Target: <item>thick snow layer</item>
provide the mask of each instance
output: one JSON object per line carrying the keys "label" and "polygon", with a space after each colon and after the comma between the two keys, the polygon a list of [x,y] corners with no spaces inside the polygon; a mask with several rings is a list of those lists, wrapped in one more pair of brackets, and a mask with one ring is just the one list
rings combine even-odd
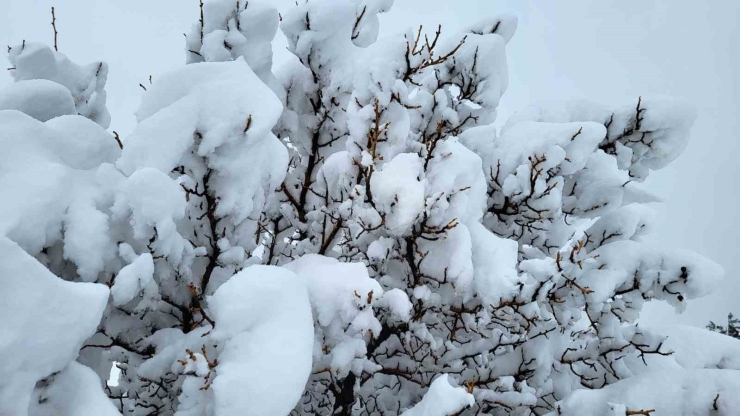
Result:
{"label": "thick snow layer", "polygon": [[77,357],[77,353],[86,339],[95,332],[109,296],[109,289],[101,284],[67,282],[55,276],[12,241],[0,236],[0,314],[3,319],[3,334],[0,340],[0,414],[10,416],[25,416],[33,389],[36,382],[64,368]]}
{"label": "thick snow layer", "polygon": [[[276,106],[281,107],[279,103],[275,105],[276,99],[272,98],[272,92],[267,88],[255,77],[254,73],[242,59],[234,62],[219,62],[190,65],[174,70],[157,77],[157,81],[151,86],[144,95],[136,113],[138,121],[143,121],[162,109],[171,105],[190,94],[202,91],[200,95],[205,95],[204,85],[219,85],[213,80],[226,80],[241,81],[247,84],[242,86],[235,82],[233,86],[237,90],[241,87],[254,88],[248,95],[241,100],[240,105],[256,100],[258,102],[252,102],[252,108],[274,109]],[[260,102],[257,98],[264,98],[268,102]]]}
{"label": "thick snow layer", "polygon": [[0,156],[0,184],[5,193],[13,197],[4,198],[0,208],[0,234],[12,233],[11,238],[27,250],[37,252],[56,234],[64,212],[69,191],[69,180],[68,171],[54,156],[49,154],[39,140],[46,135],[51,142],[51,134],[42,123],[22,113],[15,111],[0,111],[0,145],[4,149]]}
{"label": "thick snow layer", "polygon": [[114,255],[115,249],[108,232],[108,215],[98,209],[101,198],[94,169],[101,163],[115,160],[120,151],[114,141],[100,126],[80,116],[61,116],[44,123],[18,111],[0,111],[0,145],[4,150],[0,155],[0,185],[8,197],[0,205],[0,234],[6,235],[34,256],[43,248],[51,246],[63,236],[65,240],[64,257],[77,263],[79,275],[86,281],[93,281],[104,267],[103,263]]}
{"label": "thick snow layer", "polygon": [[252,71],[240,58],[233,62],[193,64],[159,77],[146,93],[137,113],[140,122],[130,136],[125,139],[125,147],[116,165],[127,175],[146,167],[154,168],[168,175],[178,166],[188,166],[202,162],[206,168],[217,171],[209,180],[210,191],[218,198],[216,217],[232,216],[232,224],[237,225],[253,214],[257,219],[267,194],[279,186],[284,179],[288,161],[287,149],[271,132],[282,111],[280,100]]}
{"label": "thick snow layer", "polygon": [[559,412],[552,412],[547,416],[591,416],[595,415],[624,416],[627,411],[652,410],[649,416],[735,416],[740,406],[740,371],[732,370],[721,370],[694,369],[653,372],[632,377],[600,389],[582,389],[575,392],[558,404]]}
{"label": "thick snow layer", "polygon": [[551,167],[560,166],[562,174],[566,175],[574,173],[584,167],[588,159],[604,136],[606,132],[604,126],[591,122],[569,123],[541,123],[523,122],[515,124],[503,131],[502,135],[495,141],[495,150],[494,156],[490,162],[490,166],[497,166],[497,161],[501,163],[500,175],[502,179],[507,179],[504,175],[513,174],[522,163],[527,163],[527,157],[547,155],[548,159],[545,164],[538,167],[545,171]]}
{"label": "thick snow layer", "polygon": [[76,114],[75,103],[69,90],[56,82],[40,79],[21,81],[11,84],[0,91],[0,110],[12,109],[20,111],[40,121],[47,121],[55,117],[66,115]]}
{"label": "thick snow layer", "polygon": [[224,344],[216,369],[217,375],[212,384],[215,397],[214,416],[247,415],[287,415],[299,400],[311,370],[311,358],[314,334],[308,294],[305,287],[295,274],[285,269],[272,266],[252,266],[235,275],[220,287],[208,300],[216,325],[210,337]]}
{"label": "thick snow layer", "polygon": [[103,163],[113,163],[122,153],[114,138],[99,125],[86,118],[75,115],[54,118],[44,124],[53,132],[53,140],[42,142],[66,164],[73,168],[87,170],[96,168]]}
{"label": "thick snow layer", "polygon": [[76,362],[71,362],[67,368],[37,384],[28,414],[30,416],[83,416],[87,415],[104,416],[117,416],[121,415],[103,390],[100,379],[94,371],[87,367]]}
{"label": "thick snow layer", "polygon": [[131,135],[126,140],[126,146],[118,165],[125,173],[144,167],[154,167],[168,174],[173,169],[195,138],[196,130],[203,138],[197,153],[204,156],[223,144],[237,140],[251,140],[267,136],[282,112],[282,105],[274,93],[261,82],[242,59],[233,62],[193,64],[163,75],[152,85],[144,96],[137,112],[137,117],[140,123]]}
{"label": "thick snow layer", "polygon": [[474,396],[461,387],[454,387],[450,384],[447,374],[443,374],[434,380],[421,401],[412,408],[402,413],[401,416],[447,416],[458,412],[475,403]]}
{"label": "thick snow layer", "polygon": [[174,328],[166,328],[156,332],[150,336],[146,338],[143,344],[147,346],[154,346],[156,349],[156,355],[141,364],[138,370],[138,375],[145,378],[152,379],[160,378],[164,374],[171,370],[174,362],[185,355],[186,349],[198,351],[206,340],[205,336],[209,333],[209,327],[201,327],[193,330],[184,335],[181,330]]}

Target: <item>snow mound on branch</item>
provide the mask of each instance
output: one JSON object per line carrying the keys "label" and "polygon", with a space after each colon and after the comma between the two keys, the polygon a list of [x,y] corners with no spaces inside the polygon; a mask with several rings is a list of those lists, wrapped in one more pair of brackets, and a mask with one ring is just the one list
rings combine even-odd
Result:
{"label": "snow mound on branch", "polygon": [[86,415],[105,416],[120,416],[120,414],[101,387],[101,382],[96,373],[89,368],[76,362],[72,362],[66,369],[38,384],[29,411],[29,416],[82,416]]}
{"label": "snow mound on branch", "polygon": [[477,222],[471,222],[468,227],[471,236],[473,261],[475,265],[474,272],[475,290],[487,304],[497,304],[503,299],[509,298],[517,292],[519,283],[524,280],[516,274],[516,266],[518,251],[518,245],[516,241],[500,237],[487,230],[483,225]]}
{"label": "snow mound on branch", "polygon": [[433,381],[427,392],[423,397],[421,401],[412,408],[402,413],[401,416],[445,416],[456,413],[475,403],[474,396],[460,387],[454,387],[450,384],[447,374],[443,374]]}
{"label": "snow mound on branch", "polygon": [[486,209],[486,184],[485,177],[481,168],[481,158],[457,140],[452,138],[439,143],[435,149],[434,156],[429,162],[426,175],[427,182],[427,207],[429,208],[431,225],[438,226],[455,218],[464,224],[480,221]]}
{"label": "snow mound on branch", "polygon": [[4,150],[0,155],[0,186],[13,198],[4,198],[4,203],[0,205],[0,234],[12,234],[11,238],[27,250],[35,252],[40,250],[56,231],[54,226],[65,212],[65,188],[69,179],[68,172],[58,159],[48,153],[39,142],[39,138],[51,135],[42,123],[22,113],[15,111],[0,111],[0,144]]}
{"label": "snow mound on branch", "polygon": [[[722,267],[698,254],[682,250],[669,250],[628,240],[624,240],[605,245],[593,252],[599,255],[598,259],[604,267],[587,275],[583,282],[594,291],[594,298],[607,295],[617,287],[638,278],[640,291],[660,299],[664,299],[677,308],[684,305],[683,296],[691,299],[706,295],[712,291],[721,280],[724,274]],[[603,269],[612,273],[597,273]],[[617,286],[609,287],[610,283]]]}
{"label": "snow mound on branch", "polygon": [[[117,167],[127,174],[146,167],[154,168],[167,175],[189,158],[203,157],[207,168],[218,171],[218,175],[213,175],[211,184],[219,199],[216,217],[232,215],[234,224],[239,224],[252,214],[259,217],[253,210],[262,208],[266,194],[279,186],[283,181],[288,160],[286,147],[270,132],[282,113],[282,103],[241,58],[232,62],[202,63],[190,65],[160,77],[144,96],[136,116],[140,122],[126,143]],[[189,154],[194,147],[196,155]]]}
{"label": "snow mound on branch", "polygon": [[411,318],[411,313],[413,306],[407,295],[402,289],[394,288],[384,293],[379,302],[379,306],[385,307],[391,312],[391,316],[394,318],[407,323]]}
{"label": "snow mound on branch", "polygon": [[582,416],[603,415],[624,416],[628,410],[654,410],[650,416],[735,416],[740,406],[740,371],[733,370],[694,369],[688,370],[659,371],[631,377],[600,389],[582,389],[575,392],[557,405],[561,412],[551,412],[546,416]]}
{"label": "snow mound on branch", "polygon": [[189,65],[163,75],[152,85],[144,96],[136,114],[140,123],[126,142],[125,150],[117,166],[127,173],[143,167],[154,167],[166,173],[170,172],[193,142],[196,131],[203,135],[197,153],[202,156],[227,143],[239,140],[252,140],[268,135],[282,113],[282,104],[270,89],[260,80],[243,60],[229,62],[204,63]]}
{"label": "snow mound on branch", "polygon": [[230,0],[209,0],[204,3],[203,10],[204,21],[202,28],[200,23],[195,23],[186,38],[186,63],[233,61],[242,57],[261,80],[277,93],[285,94],[272,72],[272,42],[278,28],[280,16],[276,7],[267,1],[253,0],[234,1]]}
{"label": "snow mound on branch", "polygon": [[529,121],[556,123],[581,122],[590,121],[600,123],[608,128],[601,146],[610,150],[623,160],[619,168],[629,170],[632,176],[639,180],[644,179],[650,170],[657,170],[666,166],[683,152],[688,142],[690,129],[696,117],[696,110],[691,104],[663,97],[640,97],[637,102],[611,108],[584,100],[543,102],[526,108],[514,114],[502,129],[503,133],[518,123]]}
{"label": "snow mound on branch", "polygon": [[518,24],[518,20],[517,16],[504,14],[498,16],[488,17],[483,19],[468,27],[467,31],[475,34],[482,35],[496,34],[500,36],[508,43],[515,33]]}
{"label": "snow mound on branch", "polygon": [[108,288],[100,284],[67,282],[55,276],[13,242],[4,237],[0,237],[0,316],[7,317],[3,324],[3,335],[0,341],[0,414],[9,416],[26,415],[32,391],[36,382],[63,369],[76,358],[79,350],[86,339],[95,332],[110,294]]}
{"label": "snow mound on branch", "polygon": [[97,168],[101,163],[113,163],[119,157],[121,152],[113,137],[97,124],[86,118],[75,115],[53,118],[44,124],[53,132],[53,140],[43,143],[66,164],[75,169],[89,170]]}
{"label": "snow mound on branch", "polygon": [[653,333],[662,335],[667,337],[663,344],[663,349],[674,353],[668,356],[653,355],[645,357],[647,366],[639,359],[630,367],[637,373],[642,373],[652,371],[656,369],[723,369],[740,370],[740,340],[705,329],[681,325],[654,328],[650,327],[645,328]]}
{"label": "snow mound on branch", "polygon": [[81,66],[70,61],[64,54],[53,51],[47,44],[25,43],[10,48],[8,58],[14,69],[10,72],[15,81],[34,80],[47,80],[52,81],[64,87],[71,93],[76,109],[74,113],[89,118],[104,128],[108,128],[110,123],[110,115],[106,107],[106,95],[105,86],[107,79],[108,67],[106,63],[100,61]]}
{"label": "snow mound on branch", "polygon": [[639,238],[650,230],[651,225],[654,221],[655,213],[650,207],[640,204],[633,204],[620,207],[614,211],[602,216],[584,232],[590,237],[584,245],[585,249],[590,251],[599,246],[602,240],[614,242],[624,240],[632,240],[639,241]]}
{"label": "snow mound on branch", "polygon": [[422,160],[414,153],[404,153],[396,156],[383,166],[382,170],[374,173],[371,180],[371,186],[374,191],[373,197],[377,198],[379,207],[386,216],[386,224],[390,231],[399,236],[406,234],[411,226],[424,209],[424,182],[420,180],[423,173]]}
{"label": "snow mound on branch", "polygon": [[223,342],[223,347],[216,370],[217,374],[212,386],[215,397],[214,416],[236,415],[287,415],[299,400],[311,370],[311,354],[313,343],[313,328],[308,295],[304,286],[295,274],[285,269],[272,266],[252,266],[236,274],[219,288],[208,300],[216,325],[211,334],[211,339]]}
{"label": "snow mound on branch", "polygon": [[388,12],[392,7],[394,0],[354,0],[356,14],[362,14],[362,19],[359,19],[354,26],[352,33],[352,40],[355,45],[361,47],[366,47],[377,40],[379,33],[379,18],[378,14]]}
{"label": "snow mound on branch", "polygon": [[129,302],[152,281],[154,270],[153,256],[149,253],[144,253],[139,256],[130,264],[121,269],[115,278],[114,284],[111,288],[111,295],[116,306],[124,305]]}
{"label": "snow mound on branch", "polygon": [[[312,254],[303,257],[285,265],[284,268],[293,271],[306,282],[311,300],[318,322],[323,326],[327,326],[336,318],[349,322],[353,321],[358,315],[365,304],[371,305],[377,299],[382,298],[383,290],[379,283],[374,279],[369,278],[368,273],[364,265],[360,263],[341,263],[335,259]],[[379,333],[380,327],[379,323],[370,327]]]}
{"label": "snow mound on branch", "polygon": [[114,255],[115,248],[108,233],[108,215],[97,208],[102,201],[102,192],[97,184],[95,168],[101,163],[116,160],[120,151],[114,141],[100,126],[80,116],[62,116],[43,123],[21,112],[9,110],[0,112],[0,145],[5,151],[0,154],[0,185],[9,196],[0,207],[0,234],[5,235],[34,256],[63,237],[65,241],[64,257],[77,263],[79,275],[86,281],[93,281],[103,269],[104,261]]}
{"label": "snow mound on branch", "polygon": [[166,255],[182,253],[185,246],[184,240],[177,231],[174,221],[184,217],[186,203],[183,191],[175,182],[162,172],[149,168],[135,171],[122,185],[116,197],[112,210],[115,216],[121,218],[130,218],[130,224],[133,230],[134,237],[140,239],[149,238],[149,227],[155,227],[157,236],[156,247],[161,249],[157,252]]}
{"label": "snow mound on branch", "polygon": [[513,174],[520,165],[526,162],[530,155],[547,156],[546,164],[540,167],[544,171],[555,166],[559,166],[563,175],[569,175],[583,169],[592,153],[603,138],[606,132],[603,126],[593,122],[577,123],[562,123],[558,124],[522,122],[515,124],[506,130],[502,134],[495,142],[494,156],[490,164],[495,167],[497,162],[501,163],[501,178],[506,181],[508,174]]}
{"label": "snow mound on branch", "polygon": [[284,266],[288,270],[295,272],[308,288],[317,328],[314,344],[314,368],[321,369],[329,368],[340,378],[346,377],[350,371],[360,374],[369,364],[366,358],[366,347],[364,338],[369,332],[371,336],[378,336],[383,328],[374,313],[374,306],[386,307],[392,316],[401,321],[408,320],[412,306],[405,293],[399,290],[392,290],[386,293],[375,279],[370,278],[364,263],[342,263],[332,258],[311,254],[302,257]]}
{"label": "snow mound on branch", "polygon": [[42,122],[64,115],[76,114],[74,101],[68,89],[61,85],[47,80],[27,80],[11,84],[0,91],[0,110],[12,109],[20,111]]}

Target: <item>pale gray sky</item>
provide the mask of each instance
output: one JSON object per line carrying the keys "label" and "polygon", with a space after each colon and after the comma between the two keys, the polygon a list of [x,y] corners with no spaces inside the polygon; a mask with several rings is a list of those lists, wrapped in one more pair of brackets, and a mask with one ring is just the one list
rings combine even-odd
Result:
{"label": "pale gray sky", "polygon": [[[726,282],[713,295],[690,302],[687,311],[678,317],[666,305],[649,305],[643,321],[649,323],[679,322],[703,326],[709,319],[722,320],[730,310],[740,315],[740,242],[740,221],[737,217],[740,165],[740,63],[737,42],[740,38],[740,2],[732,0],[571,0],[559,2],[548,0],[396,0],[392,11],[381,19],[382,32],[396,32],[421,24],[431,28],[442,22],[444,30],[454,31],[483,16],[503,12],[519,16],[519,29],[507,49],[511,83],[499,109],[502,119],[531,102],[549,99],[584,97],[608,104],[634,101],[639,95],[671,95],[692,101],[699,110],[689,146],[676,162],[648,178],[649,188],[667,200],[656,207],[661,221],[650,240],[664,246],[694,250],[720,263],[727,272]],[[78,64],[101,59],[109,62],[108,105],[113,117],[111,128],[125,134],[134,126],[133,114],[142,92],[138,85],[149,78],[184,63],[184,34],[198,18],[198,0],[3,0],[0,16],[0,43],[13,45],[23,40],[52,43],[50,7],[55,5],[60,49]],[[278,34],[275,59],[278,63],[287,58],[284,39]],[[289,10],[294,0],[273,0],[281,11]],[[11,81],[6,73],[1,73],[0,87]]]}

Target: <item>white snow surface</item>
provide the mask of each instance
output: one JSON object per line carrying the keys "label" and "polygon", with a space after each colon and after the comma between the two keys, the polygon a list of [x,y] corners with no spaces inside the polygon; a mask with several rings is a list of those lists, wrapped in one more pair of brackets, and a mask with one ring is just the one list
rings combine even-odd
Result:
{"label": "white snow surface", "polygon": [[371,180],[371,186],[375,191],[374,195],[381,203],[381,212],[386,213],[386,222],[391,232],[397,235],[404,235],[424,209],[424,184],[421,180],[422,170],[422,161],[416,154],[404,153],[396,156],[383,166],[382,170],[374,173]]}
{"label": "white snow surface", "polygon": [[[377,281],[369,277],[366,267],[360,263],[342,263],[335,259],[317,255],[307,255],[283,266],[289,270],[295,272],[308,288],[315,319],[315,335],[313,359],[315,370],[331,369],[339,377],[345,377],[351,370],[359,374],[367,363],[365,341],[366,333],[376,337],[381,331],[381,325],[375,314],[374,306],[387,307],[399,321],[408,320],[411,307],[410,302],[405,294],[399,290],[392,290],[385,293]],[[322,345],[327,345],[326,350],[322,349]]]}
{"label": "white snow surface", "polygon": [[[114,140],[98,126],[80,116],[65,116],[56,118],[44,123],[18,111],[6,110],[0,112],[0,145],[5,149],[0,155],[0,184],[12,198],[6,198],[0,209],[0,234],[5,234],[31,253],[36,253],[56,239],[66,215],[71,222],[81,209],[86,211],[85,216],[90,222],[80,230],[92,231],[96,229],[94,218],[95,204],[98,194],[94,169],[100,163],[114,161],[120,152]],[[97,249],[104,249],[106,244],[100,244]],[[78,203],[71,207],[73,200]]]}
{"label": "white snow surface", "polygon": [[9,85],[0,91],[0,110],[14,109],[22,112],[42,122],[64,115],[76,114],[75,104],[72,96],[68,89],[61,85],[51,81],[39,79],[41,80],[32,80],[20,81]]}
{"label": "white snow surface", "polygon": [[67,367],[76,357],[85,340],[95,332],[108,299],[109,291],[105,285],[89,283],[71,283],[57,277],[13,242],[0,235],[0,285],[3,289],[0,293],[0,316],[8,318],[3,321],[3,335],[0,339],[0,413],[4,416],[26,416],[30,398],[36,382]]}
{"label": "white snow surface", "polygon": [[[365,265],[358,263],[340,263],[337,259],[316,255],[307,255],[285,265],[284,268],[292,271],[305,281],[318,322],[321,326],[329,326],[334,319],[351,322],[359,315],[364,305],[372,303],[383,296],[383,289],[376,280],[369,278]],[[379,333],[379,324],[369,327]]]}
{"label": "white snow surface", "polygon": [[636,358],[630,365],[631,370],[637,374],[662,369],[670,370],[677,369],[728,369],[740,371],[740,340],[721,334],[704,329],[682,325],[675,325],[663,327],[650,327],[644,328],[653,333],[667,337],[662,346],[665,351],[672,351],[672,354],[667,356],[653,355],[645,357],[646,364]]}
{"label": "white snow surface", "polygon": [[220,287],[207,301],[217,325],[211,334],[212,339],[222,342],[223,346],[212,387],[215,395],[214,416],[255,415],[287,415],[296,404],[302,393],[311,369],[311,353],[313,341],[313,330],[308,292],[294,273],[280,267],[255,265],[247,268],[235,275]]}
{"label": "white snow surface", "polygon": [[116,276],[114,284],[111,288],[111,295],[116,306],[124,305],[129,302],[152,281],[154,270],[154,265],[151,253],[144,253],[139,256],[130,264],[121,269]]}
{"label": "white snow surface", "polygon": [[507,298],[516,293],[518,283],[524,281],[523,277],[518,276],[516,269],[518,246],[516,241],[500,237],[492,233],[481,224],[473,221],[468,227],[471,235],[473,261],[475,265],[474,283],[476,292],[487,304],[497,304],[503,299]]}
{"label": "white snow surface", "polygon": [[87,367],[76,362],[71,362],[67,368],[40,383],[41,387],[37,386],[28,412],[29,416],[85,416],[89,415],[102,416],[117,416],[121,415],[103,390],[100,379],[94,371]]}
{"label": "white snow surface", "polygon": [[[638,101],[641,110],[640,117],[640,129],[634,129],[632,134],[622,135],[636,125],[637,102],[611,108],[585,100],[541,102],[518,111],[507,122],[502,131],[524,121],[532,121],[556,123],[581,122],[592,121],[609,126],[605,140],[610,142],[619,141],[621,145],[628,148],[628,155],[622,156],[632,160],[630,172],[639,179],[646,177],[649,170],[661,169],[680,155],[688,143],[689,131],[696,117],[696,109],[690,104],[673,98],[659,97],[640,97]],[[646,137],[648,146],[638,140],[636,136],[648,131]]]}
{"label": "white snow surface", "polygon": [[115,165],[127,175],[147,167],[159,170],[164,174],[170,174],[174,168],[188,164],[195,158],[201,158],[208,169],[219,171],[211,179],[210,185],[220,200],[216,212],[217,217],[232,216],[232,222],[237,225],[252,215],[258,217],[267,195],[281,184],[285,175],[288,158],[286,147],[270,132],[282,113],[282,104],[272,91],[259,79],[241,57],[237,61],[193,64],[160,76],[143,97],[137,116],[140,122],[130,136],[126,138],[123,153]]}
{"label": "white snow surface", "polygon": [[600,389],[585,389],[577,390],[559,404],[560,412],[551,412],[546,416],[591,416],[595,415],[624,416],[627,410],[653,410],[650,416],[735,416],[740,406],[740,371],[734,370],[700,369],[672,370],[651,372],[626,379]]}
{"label": "white snow surface", "polygon": [[204,3],[203,12],[204,20],[203,25],[194,24],[186,39],[187,48],[186,55],[186,63],[211,62],[219,62],[244,59],[261,80],[279,95],[285,94],[272,71],[272,42],[277,31],[280,18],[277,8],[266,0],[254,0],[239,2],[228,0],[209,0]]}
{"label": "white snow surface", "polygon": [[[201,132],[203,138],[198,147],[198,154],[205,155],[222,145],[237,140],[251,140],[268,135],[281,113],[283,107],[275,94],[260,81],[242,59],[232,62],[203,63],[190,65],[159,76],[144,96],[136,113],[139,124],[125,142],[125,150],[117,165],[127,174],[141,167],[154,167],[168,174],[195,138],[195,131]],[[244,131],[251,115],[251,120],[248,131]],[[159,137],[155,141],[150,137]]]}
{"label": "white snow surface", "polygon": [[447,374],[443,374],[435,379],[424,396],[421,401],[412,408],[402,413],[401,416],[446,416],[458,412],[475,403],[475,398],[462,387],[454,387],[451,385]]}

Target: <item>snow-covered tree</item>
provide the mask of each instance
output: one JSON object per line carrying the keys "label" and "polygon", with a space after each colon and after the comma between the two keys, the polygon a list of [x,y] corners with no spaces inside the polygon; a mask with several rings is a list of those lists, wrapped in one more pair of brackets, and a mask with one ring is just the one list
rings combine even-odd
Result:
{"label": "snow-covered tree", "polygon": [[731,337],[740,339],[740,319],[734,317],[733,313],[729,313],[727,319],[727,326],[718,325],[711,321],[707,326],[708,330],[720,333]]}
{"label": "snow-covered tree", "polygon": [[[630,376],[631,371],[619,365],[629,356],[668,355],[660,336],[636,328],[634,322],[645,299],[664,299],[680,307],[686,298],[703,294],[722,272],[701,257],[643,246],[635,241],[648,227],[651,213],[640,204],[656,200],[637,186],[652,170],[665,166],[683,150],[694,115],[687,106],[649,98],[627,107],[608,108],[585,102],[527,109],[512,118],[498,135],[493,123],[497,104],[507,85],[504,45],[513,35],[517,20],[507,16],[483,20],[458,35],[443,37],[440,29],[425,36],[422,29],[378,41],[378,14],[390,9],[390,1],[312,2],[284,13],[281,27],[295,58],[277,72],[285,90],[285,110],[274,132],[284,140],[292,158],[286,177],[275,197],[280,208],[267,211],[263,220],[266,264],[284,264],[311,252],[347,262],[363,262],[386,293],[380,298],[356,292],[358,301],[365,299],[379,325],[358,327],[348,320],[340,334],[318,322],[313,374],[296,413],[376,414],[399,413],[417,403],[438,373],[452,373],[477,399],[469,411],[491,414],[545,413],[577,387],[599,388]],[[209,51],[209,38],[256,39],[245,22],[250,11],[233,11],[222,2],[218,13],[204,10],[220,17],[220,26],[197,24],[187,39],[190,60],[231,60],[250,53],[216,41],[219,53]],[[361,340],[347,355],[347,336]]]}
{"label": "snow-covered tree", "polygon": [[[575,415],[730,415],[740,404],[740,353],[736,340],[694,328],[642,328],[635,323],[646,300],[663,300],[682,310],[687,300],[707,293],[723,274],[720,267],[697,254],[649,246],[638,241],[650,228],[651,212],[645,204],[658,199],[639,187],[651,171],[665,167],[683,151],[694,116],[690,106],[670,100],[641,97],[629,105],[609,107],[587,102],[546,103],[519,111],[500,127],[494,125],[497,106],[509,82],[504,49],[516,30],[516,17],[488,17],[455,34],[421,28],[380,37],[379,14],[389,10],[393,0],[311,0],[281,13],[264,1],[211,0],[201,4],[199,20],[186,37],[186,66],[157,77],[141,99],[135,130],[121,141],[106,132],[110,118],[105,107],[106,64],[76,65],[48,47],[23,43],[9,50],[15,83],[0,92],[0,164],[0,187],[12,195],[0,208],[0,314],[14,318],[0,325],[10,342],[0,342],[0,415],[209,415]],[[272,42],[279,26],[294,57],[273,73]],[[121,371],[115,382],[106,384],[113,364]]]}

